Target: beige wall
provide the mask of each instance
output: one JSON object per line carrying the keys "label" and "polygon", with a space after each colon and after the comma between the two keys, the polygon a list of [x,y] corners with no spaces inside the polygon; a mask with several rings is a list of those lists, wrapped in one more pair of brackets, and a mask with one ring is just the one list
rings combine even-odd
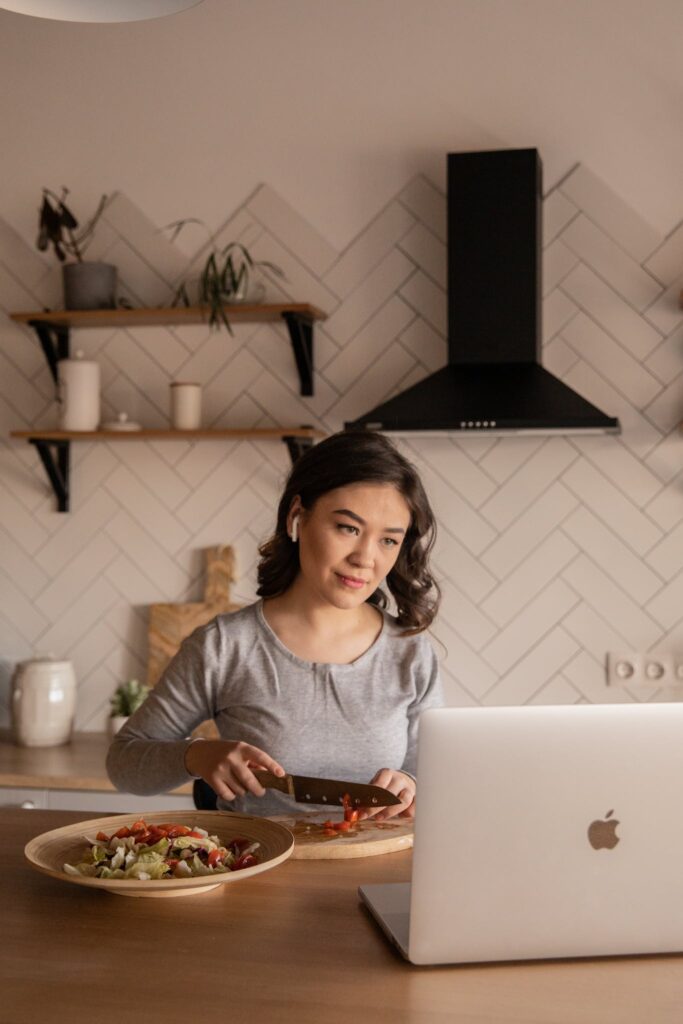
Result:
{"label": "beige wall", "polygon": [[[40,186],[70,185],[77,211],[88,211],[103,190],[119,193],[98,244],[115,256],[128,290],[139,302],[162,303],[201,241],[190,234],[171,247],[157,229],[177,216],[198,216],[286,266],[286,296],[319,303],[330,315],[316,339],[316,395],[301,400],[287,343],[277,327],[240,328],[234,340],[195,331],[83,332],[77,343],[102,364],[105,412],[125,408],[151,427],[166,423],[168,381],[191,372],[203,382],[212,422],[228,425],[311,422],[328,431],[445,362],[444,164],[447,150],[536,145],[545,163],[545,364],[624,423],[620,439],[469,439],[406,443],[424,475],[442,527],[436,561],[446,600],[437,629],[451,703],[639,699],[644,693],[605,690],[604,652],[621,649],[683,651],[683,317],[677,299],[683,280],[683,140],[679,128],[683,64],[678,53],[683,11],[678,2],[447,2],[207,1],[169,20],[118,26],[72,26],[0,14],[0,99],[4,136],[0,209],[0,306],[4,311],[56,302],[57,268],[32,249]],[[14,661],[46,648],[74,660],[80,682],[79,727],[102,727],[110,691],[120,678],[144,673],[147,604],[198,598],[201,548],[228,541],[238,550],[240,600],[252,598],[256,545],[268,530],[287,459],[278,446],[84,445],[74,449],[73,513],[58,516],[35,455],[27,445],[3,443],[0,452],[0,715],[7,719],[7,678]],[[35,340],[3,316],[0,331],[0,431],[56,422],[51,383]]]}
{"label": "beige wall", "polygon": [[100,192],[121,189],[158,224],[191,214],[219,223],[259,182],[268,181],[338,248],[349,242],[383,203],[419,171],[443,185],[444,153],[449,149],[538,145],[544,156],[547,185],[557,182],[577,161],[588,164],[656,227],[667,231],[679,217],[683,138],[679,129],[683,68],[680,53],[683,8],[676,0],[253,0],[205,0],[198,7],[167,19],[111,26],[75,25],[0,13],[0,105],[3,134],[3,215],[30,237],[37,194],[42,184],[70,184],[77,199],[96,199]]}

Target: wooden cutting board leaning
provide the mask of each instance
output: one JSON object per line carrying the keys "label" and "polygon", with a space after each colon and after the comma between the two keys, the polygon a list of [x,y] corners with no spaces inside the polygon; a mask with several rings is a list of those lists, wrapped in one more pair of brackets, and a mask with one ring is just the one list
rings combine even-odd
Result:
{"label": "wooden cutting board leaning", "polygon": [[371,856],[401,851],[413,847],[413,820],[395,817],[384,822],[362,821],[354,824],[349,831],[326,836],[321,824],[328,819],[335,821],[340,820],[341,807],[332,811],[320,813],[303,811],[285,815],[274,816],[270,819],[286,826],[294,836],[295,842],[292,860],[343,859]]}
{"label": "wooden cutting board leaning", "polygon": [[[205,549],[205,584],[203,601],[179,604],[154,604],[150,606],[148,630],[148,660],[147,683],[153,687],[185,638],[198,627],[207,623],[217,615],[238,610],[240,605],[233,603],[230,596],[230,586],[235,580],[235,558],[232,546],[224,545]],[[212,738],[218,735],[213,721],[200,725],[193,735],[200,735]]]}

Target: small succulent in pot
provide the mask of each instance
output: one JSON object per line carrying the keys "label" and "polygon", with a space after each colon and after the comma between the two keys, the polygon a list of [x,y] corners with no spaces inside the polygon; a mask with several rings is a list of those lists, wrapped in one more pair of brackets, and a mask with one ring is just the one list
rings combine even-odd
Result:
{"label": "small succulent in pot", "polygon": [[[171,223],[167,228],[172,230],[171,240],[175,239],[184,226],[191,223],[200,224],[209,234],[210,248],[198,280],[198,297],[200,304],[207,306],[209,311],[209,325],[217,330],[223,324],[231,335],[232,329],[226,309],[226,305],[244,302],[248,297],[251,274],[254,268],[262,268],[285,280],[283,269],[270,261],[254,259],[246,246],[236,241],[231,242],[221,248],[217,246],[214,236],[203,222],[193,217]],[[173,307],[181,303],[187,306],[192,305],[188,292],[188,281],[182,281],[176,290],[172,303]]]}
{"label": "small succulent in pot", "polygon": [[92,218],[82,227],[66,203],[69,190],[63,186],[61,196],[47,188],[43,188],[43,197],[39,218],[39,231],[36,244],[39,251],[46,251],[51,244],[58,259],[63,264],[68,255],[78,262],[82,262],[85,251],[92,239],[95,227],[105,208],[108,196],[103,195]]}
{"label": "small succulent in pot", "polygon": [[150,687],[141,683],[136,679],[131,679],[118,686],[110,700],[110,717],[114,718],[121,717],[127,718],[135,712],[144,702],[150,692]]}

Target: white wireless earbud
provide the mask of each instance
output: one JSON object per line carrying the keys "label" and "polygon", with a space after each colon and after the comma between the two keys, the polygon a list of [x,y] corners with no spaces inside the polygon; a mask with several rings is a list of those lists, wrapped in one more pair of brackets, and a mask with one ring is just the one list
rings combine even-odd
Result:
{"label": "white wireless earbud", "polygon": [[293,518],[291,532],[291,539],[294,544],[298,541],[298,531],[299,517],[298,515]]}

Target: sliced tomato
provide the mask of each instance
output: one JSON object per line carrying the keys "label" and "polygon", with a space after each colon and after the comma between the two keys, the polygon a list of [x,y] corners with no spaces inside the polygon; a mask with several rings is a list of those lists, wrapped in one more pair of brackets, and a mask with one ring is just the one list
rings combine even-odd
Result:
{"label": "sliced tomato", "polygon": [[119,838],[126,838],[130,837],[131,833],[130,829],[126,826],[122,827],[114,833],[114,837]]}
{"label": "sliced tomato", "polygon": [[258,863],[257,859],[251,854],[245,854],[236,861],[231,870],[238,870],[253,866]]}
{"label": "sliced tomato", "polygon": [[177,824],[172,824],[167,826],[163,826],[164,829],[168,838],[175,838],[188,835],[191,831],[189,827]]}
{"label": "sliced tomato", "polygon": [[141,819],[133,823],[130,827],[130,832],[134,834],[147,831],[147,826],[145,822]]}
{"label": "sliced tomato", "polygon": [[348,822],[353,823],[357,822],[359,817],[359,811],[356,809],[346,808],[344,814],[344,820]]}
{"label": "sliced tomato", "polygon": [[337,834],[337,833],[333,827],[329,827],[331,828],[325,828],[323,829],[323,833],[324,835],[333,836]]}
{"label": "sliced tomato", "polygon": [[335,831],[349,831],[351,827],[351,822],[345,820],[335,823],[333,827]]}
{"label": "sliced tomato", "polygon": [[165,862],[169,867],[172,872],[180,861],[179,858],[165,858]]}
{"label": "sliced tomato", "polygon": [[220,850],[216,849],[209,852],[207,862],[209,867],[213,867],[217,864],[223,862],[223,855]]}
{"label": "sliced tomato", "polygon": [[102,831],[98,831],[96,835],[96,839],[101,842],[107,843],[110,841],[110,837]]}
{"label": "sliced tomato", "polygon": [[189,830],[186,834],[190,837],[195,838],[206,838],[203,834],[197,831],[193,830]]}

